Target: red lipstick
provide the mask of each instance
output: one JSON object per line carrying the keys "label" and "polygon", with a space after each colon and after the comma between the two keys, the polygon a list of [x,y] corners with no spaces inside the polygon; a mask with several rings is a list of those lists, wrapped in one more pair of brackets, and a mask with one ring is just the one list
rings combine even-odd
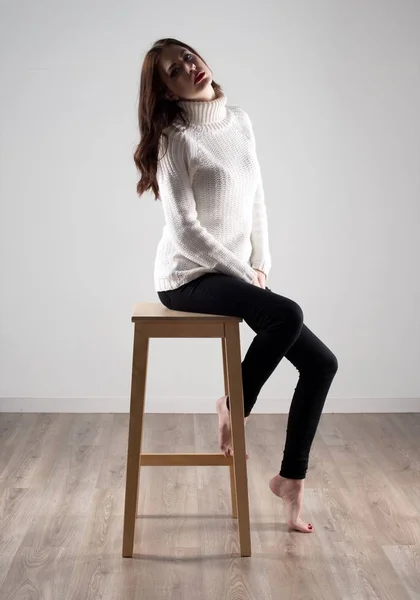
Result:
{"label": "red lipstick", "polygon": [[195,76],[194,83],[195,84],[199,83],[205,76],[205,72],[201,71]]}

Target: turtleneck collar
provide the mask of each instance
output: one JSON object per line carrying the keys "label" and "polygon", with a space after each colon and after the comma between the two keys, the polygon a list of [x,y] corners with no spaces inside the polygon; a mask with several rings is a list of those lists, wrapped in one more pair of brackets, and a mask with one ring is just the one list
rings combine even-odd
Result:
{"label": "turtleneck collar", "polygon": [[179,105],[183,108],[186,113],[191,125],[216,123],[225,118],[227,111],[226,107],[227,101],[226,95],[221,91],[219,95],[214,99],[210,101],[199,101],[185,100],[179,101]]}

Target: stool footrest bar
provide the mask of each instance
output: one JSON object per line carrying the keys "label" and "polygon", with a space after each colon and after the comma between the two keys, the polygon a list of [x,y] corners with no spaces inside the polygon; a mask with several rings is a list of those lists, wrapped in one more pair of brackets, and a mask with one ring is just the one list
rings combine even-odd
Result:
{"label": "stool footrest bar", "polygon": [[226,457],[220,453],[207,453],[203,454],[199,453],[172,453],[168,454],[164,453],[142,453],[140,457],[140,465],[143,466],[229,466],[233,465],[233,457]]}

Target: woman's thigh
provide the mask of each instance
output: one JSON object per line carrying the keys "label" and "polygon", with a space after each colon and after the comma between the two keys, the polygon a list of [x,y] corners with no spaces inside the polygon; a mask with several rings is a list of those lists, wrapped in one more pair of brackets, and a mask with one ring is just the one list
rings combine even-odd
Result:
{"label": "woman's thigh", "polygon": [[174,290],[158,293],[160,299],[164,305],[173,310],[242,317],[253,330],[257,331],[275,322],[287,322],[293,319],[303,320],[302,312],[297,303],[290,299],[275,293],[268,289],[264,289],[229,275],[212,273],[200,277]]}

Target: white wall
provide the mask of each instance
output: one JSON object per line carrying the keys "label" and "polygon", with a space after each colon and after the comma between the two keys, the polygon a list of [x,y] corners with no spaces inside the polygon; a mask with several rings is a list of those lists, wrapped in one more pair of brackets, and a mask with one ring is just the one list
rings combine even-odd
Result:
{"label": "white wall", "polygon": [[[149,196],[138,199],[135,190],[137,176],[131,156],[137,140],[136,107],[140,67],[144,53],[158,37],[178,36],[202,52],[232,104],[241,104],[254,122],[265,186],[274,266],[269,284],[273,290],[297,300],[303,307],[307,323],[337,354],[340,366],[325,411],[420,410],[420,285],[419,281],[420,165],[420,5],[417,0],[217,1],[201,3],[72,0],[67,2],[12,0],[1,3],[0,187],[1,301],[0,411],[128,411],[132,340],[131,310],[135,301],[158,301],[153,288],[153,260],[163,224],[162,207]],[[217,340],[152,340],[151,347],[147,410],[212,411],[214,400],[223,393],[220,344]],[[287,411],[298,373],[285,360],[265,385],[255,411]],[[243,324],[242,337],[244,353],[254,334]]]}

